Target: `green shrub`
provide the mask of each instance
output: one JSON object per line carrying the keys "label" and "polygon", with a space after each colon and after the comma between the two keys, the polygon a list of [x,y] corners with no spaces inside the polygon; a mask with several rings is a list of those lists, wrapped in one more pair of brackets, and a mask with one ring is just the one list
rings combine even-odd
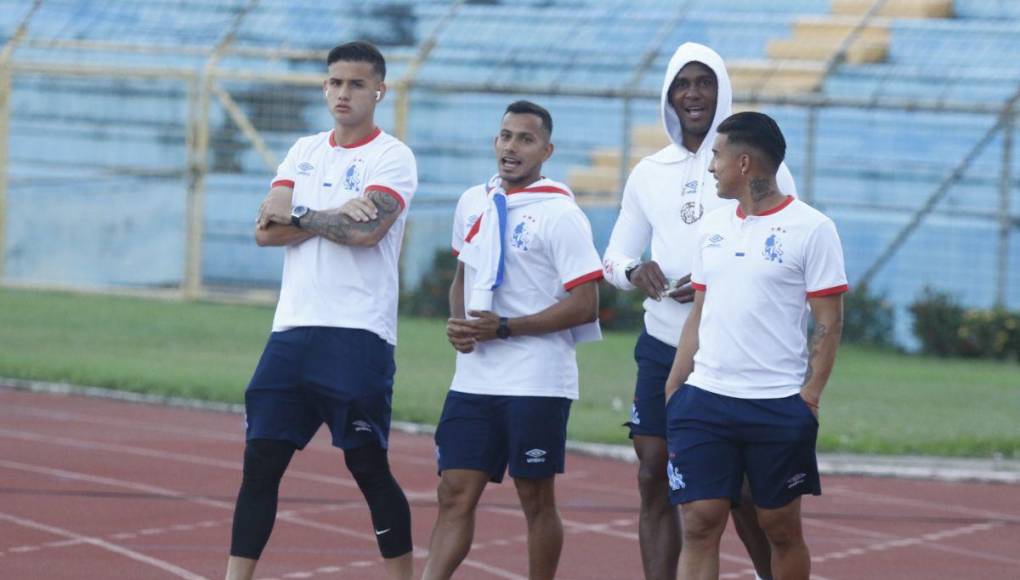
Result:
{"label": "green shrub", "polygon": [[599,310],[600,324],[604,330],[637,330],[642,327],[644,310],[642,304],[645,296],[641,290],[622,291],[603,280],[599,284]]}
{"label": "green shrub", "polygon": [[915,335],[920,340],[922,352],[942,356],[952,356],[960,354],[959,332],[964,318],[964,308],[949,294],[937,291],[929,287],[924,287],[921,296],[908,308],[914,317],[912,328]]}
{"label": "green shrub", "polygon": [[1018,330],[1018,316],[998,307],[992,310],[968,310],[964,312],[961,324],[957,332],[958,342],[957,350],[961,356],[977,358],[989,357],[1001,360],[1017,354]]}
{"label": "green shrub", "polygon": [[435,252],[430,270],[419,282],[418,286],[414,290],[404,292],[399,302],[399,310],[402,314],[445,319],[449,316],[449,306],[448,293],[457,268],[457,259],[448,248]]}
{"label": "green shrub", "polygon": [[873,295],[865,284],[855,288],[844,297],[844,311],[843,342],[883,347],[890,347],[894,345],[893,333],[894,323],[894,309],[884,295]]}

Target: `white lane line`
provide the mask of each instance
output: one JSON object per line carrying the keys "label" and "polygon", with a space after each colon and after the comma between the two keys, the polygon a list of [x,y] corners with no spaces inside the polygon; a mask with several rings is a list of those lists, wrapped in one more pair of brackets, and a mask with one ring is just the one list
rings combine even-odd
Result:
{"label": "white lane line", "polygon": [[[0,414],[21,415],[64,423],[71,421],[100,426],[104,428],[117,427],[129,428],[192,437],[198,437],[222,441],[239,442],[244,442],[244,434],[243,429],[239,427],[236,432],[230,432],[196,428],[195,429],[174,427],[156,423],[127,420],[114,417],[97,417],[76,412],[66,411],[55,411],[50,409],[19,405],[11,405],[2,407]],[[239,417],[231,415],[237,420],[238,425],[244,425]]]}
{"label": "white lane line", "polygon": [[[91,482],[109,486],[129,489],[179,499],[212,507],[233,511],[234,507],[233,503],[193,496],[171,489],[118,479],[97,476],[65,470],[4,460],[0,460],[0,467],[30,472],[73,480]],[[375,543],[374,535],[361,533],[347,528],[322,524],[301,518],[290,513],[285,512],[277,515],[277,521],[283,520],[296,525],[318,529],[325,529],[353,537],[367,540]]]}
{"label": "white lane line", "polygon": [[[188,524],[178,524],[161,528],[151,528],[134,532],[124,532],[109,534],[105,537],[111,540],[135,539],[142,535],[152,536],[150,535],[171,534],[177,532],[188,532],[203,528],[230,526],[232,522],[232,518],[217,520],[209,520]],[[46,548],[54,548],[67,547],[81,544],[83,542],[76,540],[61,540],[32,545],[18,546],[7,550],[16,553],[34,551]],[[329,505],[312,507],[295,510],[285,510],[277,513],[281,514],[297,515],[302,513],[309,514],[350,509],[352,504],[341,506]],[[4,554],[4,550],[0,550],[0,557]]]}
{"label": "white lane line", "polygon": [[[635,543],[639,542],[639,535],[633,532],[611,529],[610,525],[604,523],[594,524],[589,524],[568,519],[561,516],[561,521],[567,531],[574,533],[592,533],[629,540]],[[483,508],[487,511],[515,517],[523,518],[523,512],[519,509],[491,506]],[[720,552],[720,559],[745,565],[751,564],[749,557],[733,555],[725,552]]]}
{"label": "white lane line", "polygon": [[[872,552],[884,551],[890,549],[915,546],[920,547],[930,547],[930,544],[926,546],[927,542],[948,539],[993,529],[1002,525],[993,523],[982,523],[911,537],[896,538],[870,544],[865,546],[827,554],[812,558],[812,562],[819,563],[862,555]],[[995,557],[997,561],[1003,561],[1007,563],[1016,564],[1020,563],[1016,560]]]}
{"label": "white lane line", "polygon": [[822,555],[817,558],[824,559],[840,559],[874,551],[881,551],[893,548],[913,546],[985,560],[1020,566],[1020,560],[978,551],[935,543],[944,539],[986,531],[1005,526],[1003,522],[988,522],[969,525],[921,535],[912,538],[827,522],[805,519],[804,524],[829,529],[878,540],[874,543],[842,551]]}
{"label": "white lane line", "polygon": [[528,580],[528,576],[523,576],[504,569],[493,566],[471,559],[466,559],[462,562],[462,566],[473,568],[477,570],[482,571],[494,576],[511,580]]}
{"label": "white lane line", "polygon": [[[891,504],[899,506],[908,506],[920,508],[929,511],[937,511],[953,513],[1001,521],[1004,517],[1012,521],[1020,523],[1020,516],[972,508],[953,504],[943,501],[930,501],[890,495],[859,491],[851,489],[841,489],[838,494],[885,504]],[[1008,500],[1004,500],[1005,504],[1009,504]]]}
{"label": "white lane line", "polygon": [[92,475],[68,470],[37,465],[28,464],[0,459],[0,467],[44,475],[76,481],[82,481],[147,493],[184,500],[199,504],[222,509],[233,509],[233,504],[223,501],[194,496],[172,489],[119,479]]}
{"label": "white lane line", "polygon": [[[220,431],[205,429],[178,428],[145,422],[125,420],[113,417],[95,416],[69,411],[57,411],[21,405],[0,407],[0,414],[24,415],[47,419],[64,423],[72,421],[101,426],[105,428],[113,426],[192,437],[196,436],[214,440],[243,443],[245,439],[241,415],[224,415],[234,418],[239,428],[235,431]],[[423,459],[419,454],[394,452],[391,446],[389,456],[394,463],[404,463],[434,466],[436,462],[432,459]],[[340,452],[330,444],[313,440],[306,450],[332,454]],[[175,408],[155,405],[155,409],[173,409]]]}
{"label": "white lane line", "polygon": [[111,543],[99,538],[78,534],[69,530],[48,525],[0,512],[0,518],[15,524],[46,532],[91,545],[160,569],[177,577],[189,580],[206,580],[206,578],[165,561],[145,555],[130,549]]}
{"label": "white lane line", "polygon": [[[240,474],[243,465],[238,461],[222,460],[196,455],[157,450],[142,447],[107,443],[40,434],[27,431],[4,429],[0,428],[0,437],[58,445],[74,448],[132,455],[153,459],[170,460],[204,466],[230,470]],[[323,475],[289,468],[285,477],[357,489],[356,481],[342,477]],[[425,492],[404,489],[405,495],[411,500],[432,500],[435,496],[433,491]]]}

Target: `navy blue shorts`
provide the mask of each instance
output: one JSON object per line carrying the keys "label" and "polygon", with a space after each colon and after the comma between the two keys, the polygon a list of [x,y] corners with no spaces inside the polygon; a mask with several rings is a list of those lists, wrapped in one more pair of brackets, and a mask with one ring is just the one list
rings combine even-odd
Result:
{"label": "navy blue shorts", "polygon": [[636,435],[666,438],[666,422],[664,388],[676,354],[676,347],[667,344],[642,331],[635,346],[634,355],[638,370],[630,421],[624,424],[630,428],[629,436],[632,438]]}
{"label": "navy blue shorts", "polygon": [[508,466],[511,478],[546,479],[564,471],[565,459],[566,430],[571,400],[566,398],[526,396],[499,396],[472,394],[450,390],[447,396],[435,437],[439,473],[448,469],[466,469],[487,472],[492,482],[501,482]]}
{"label": "navy blue shorts", "polygon": [[291,441],[299,448],[304,448],[324,422],[330,430],[334,447],[352,449],[375,443],[388,448],[393,380],[395,372],[394,347],[369,330],[326,327],[299,327],[272,333],[245,394],[247,440],[260,438]]}
{"label": "navy blue shorts", "polygon": [[672,504],[681,504],[697,500],[728,498],[736,505],[739,501],[741,486],[746,473],[754,504],[760,508],[775,509],[786,505],[800,495],[821,493],[815,449],[819,423],[799,395],[775,399],[741,399],[720,395],[685,384],[667,403],[668,440],[669,461],[667,467]]}

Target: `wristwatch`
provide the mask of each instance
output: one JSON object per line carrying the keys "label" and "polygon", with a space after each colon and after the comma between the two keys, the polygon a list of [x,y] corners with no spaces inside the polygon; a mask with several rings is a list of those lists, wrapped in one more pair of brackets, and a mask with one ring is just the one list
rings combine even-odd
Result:
{"label": "wristwatch", "polygon": [[291,225],[300,228],[300,218],[307,214],[308,208],[302,205],[292,207],[291,220]]}
{"label": "wristwatch", "polygon": [[642,265],[642,262],[638,261],[635,261],[625,268],[624,272],[626,280],[630,281],[631,275],[636,269]]}
{"label": "wristwatch", "polygon": [[511,335],[511,331],[509,325],[509,321],[507,317],[500,317],[499,321],[499,325],[496,331],[496,336],[501,339],[508,339]]}

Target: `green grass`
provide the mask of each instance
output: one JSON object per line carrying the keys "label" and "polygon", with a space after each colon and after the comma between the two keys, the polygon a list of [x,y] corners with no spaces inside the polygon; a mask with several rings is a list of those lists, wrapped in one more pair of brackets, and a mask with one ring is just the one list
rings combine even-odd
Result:
{"label": "green grass", "polygon": [[[272,308],[0,289],[0,376],[66,382],[154,393],[238,402],[266,340],[272,317]],[[1020,431],[1016,427],[1020,409],[1020,366],[1014,363],[946,360],[843,346],[823,402],[820,450],[892,454],[910,453],[967,456],[1020,456]],[[601,342],[580,346],[581,398],[572,408],[570,438],[597,442],[626,443],[626,430],[619,425],[628,418],[634,378],[633,348],[635,337],[632,333],[611,333]],[[453,353],[445,341],[442,321],[410,318],[400,320],[395,418],[432,424],[437,420],[453,369]]]}

